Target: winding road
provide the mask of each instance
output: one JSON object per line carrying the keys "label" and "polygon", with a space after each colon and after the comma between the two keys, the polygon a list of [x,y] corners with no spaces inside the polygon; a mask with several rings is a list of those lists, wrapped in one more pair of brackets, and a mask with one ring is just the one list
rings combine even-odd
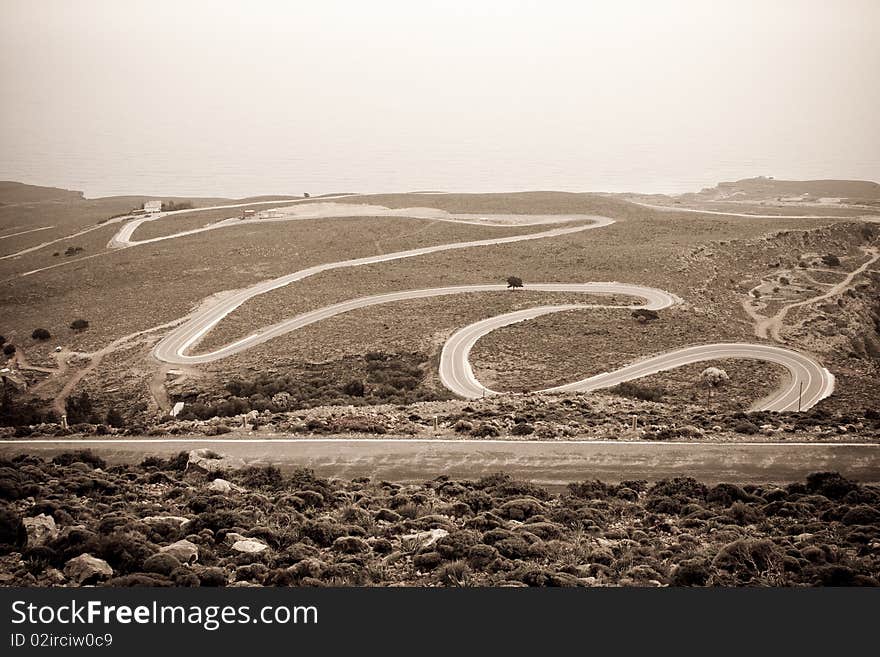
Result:
{"label": "winding road", "polygon": [[[250,286],[193,313],[154,347],[153,357],[166,363],[186,365],[213,362],[244,351],[281,335],[352,310],[393,302],[465,293],[502,291],[505,285],[482,284],[401,291],[351,299],[292,317],[208,353],[189,353],[220,321],[250,299],[326,271],[373,264],[445,251],[558,237],[610,225],[614,219],[591,216],[590,223],[498,238],[453,243],[322,264]],[[765,344],[717,343],[691,346],[647,358],[613,371],[548,389],[542,392],[568,392],[596,390],[697,362],[732,358],[755,359],[779,364],[789,372],[788,384],[755,406],[756,410],[791,411],[807,410],[834,392],[834,376],[811,356],[793,350]],[[645,303],[628,305],[568,304],[535,307],[496,316],[473,323],[455,332],[446,342],[441,352],[439,375],[443,384],[456,394],[469,399],[498,394],[482,385],[475,377],[469,359],[471,349],[481,337],[499,328],[550,313],[594,308],[663,309],[681,302],[675,295],[659,289],[616,282],[593,282],[589,283],[531,283],[527,289],[542,292],[581,293],[595,295],[621,295],[643,299]],[[226,220],[201,228],[143,241],[132,240],[134,230],[144,221],[138,220],[124,225],[108,246],[119,248],[181,236],[230,225]],[[450,215],[442,220],[493,225]],[[548,223],[545,219],[520,226]],[[569,222],[585,217],[567,217]]]}

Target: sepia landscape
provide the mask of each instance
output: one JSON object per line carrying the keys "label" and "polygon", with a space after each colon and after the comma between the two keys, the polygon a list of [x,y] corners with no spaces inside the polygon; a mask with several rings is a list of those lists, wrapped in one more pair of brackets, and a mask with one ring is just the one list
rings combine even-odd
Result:
{"label": "sepia landscape", "polygon": [[[422,638],[442,626],[496,638],[495,624],[523,625],[557,638],[581,627],[569,613],[613,613],[608,591],[575,591],[573,604],[544,592],[488,591],[516,587],[631,588],[617,618],[628,619],[642,588],[777,588],[880,586],[880,4],[874,0],[627,0],[553,1],[149,0],[0,0],[0,483],[0,594],[23,605],[49,600],[161,604],[191,600],[195,609],[271,601],[292,622],[260,620],[222,635],[267,645],[320,606],[325,638],[375,633],[389,616]],[[869,627],[825,592],[824,604],[765,598],[744,605],[768,622],[813,625],[811,613],[836,609],[852,625]],[[68,629],[49,619],[14,611],[8,635],[13,649],[46,633],[82,638],[89,631],[137,632],[123,620]],[[707,630],[700,613],[743,602],[716,590],[717,604],[664,604],[677,617],[641,633],[654,637],[685,616]],[[161,618],[144,624],[165,645],[184,645]],[[305,629],[282,640],[302,648]]]}
{"label": "sepia landscape", "polygon": [[880,184],[848,181],[780,181],[757,177],[678,196],[544,192],[501,194],[426,193],[235,199],[111,197],[87,200],[78,192],[12,183],[2,184],[3,426],[4,580],[13,585],[435,585],[876,585],[880,560],[878,488],[880,325]]}

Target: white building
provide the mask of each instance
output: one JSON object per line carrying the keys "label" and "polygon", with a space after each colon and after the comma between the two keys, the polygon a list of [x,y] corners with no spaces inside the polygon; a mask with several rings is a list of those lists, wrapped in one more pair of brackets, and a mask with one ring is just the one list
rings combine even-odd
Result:
{"label": "white building", "polygon": [[153,200],[149,201],[146,201],[143,206],[144,212],[148,214],[159,212],[161,212],[162,208],[162,202],[159,200]]}

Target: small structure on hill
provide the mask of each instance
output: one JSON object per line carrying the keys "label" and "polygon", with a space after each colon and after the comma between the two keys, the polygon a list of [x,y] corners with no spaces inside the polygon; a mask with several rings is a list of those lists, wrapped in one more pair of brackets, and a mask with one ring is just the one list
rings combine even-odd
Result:
{"label": "small structure on hill", "polygon": [[241,219],[251,219],[255,217],[256,213],[257,212],[253,209],[245,209],[242,213]]}
{"label": "small structure on hill", "polygon": [[27,383],[21,375],[13,369],[9,367],[0,368],[0,385],[5,393],[7,386],[21,393],[27,389]]}
{"label": "small structure on hill", "polygon": [[143,209],[146,214],[158,213],[162,211],[162,202],[159,200],[152,200],[144,202]]}

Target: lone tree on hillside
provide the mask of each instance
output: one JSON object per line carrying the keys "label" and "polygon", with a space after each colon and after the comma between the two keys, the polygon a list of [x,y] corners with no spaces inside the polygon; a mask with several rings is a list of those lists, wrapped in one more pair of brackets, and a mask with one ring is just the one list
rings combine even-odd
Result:
{"label": "lone tree on hillside", "polygon": [[47,329],[43,328],[36,328],[32,333],[32,339],[37,340],[46,340],[50,339],[51,335]]}
{"label": "lone tree on hillside", "polygon": [[730,379],[727,373],[722,369],[715,367],[708,367],[702,371],[700,378],[703,386],[707,388],[707,409],[710,405],[714,389],[723,387]]}
{"label": "lone tree on hillside", "polygon": [[507,287],[510,289],[523,288],[523,281],[520,277],[514,276],[509,276],[507,279]]}
{"label": "lone tree on hillside", "polygon": [[79,332],[84,330],[89,327],[89,321],[82,319],[77,319],[70,323],[70,327],[71,329]]}
{"label": "lone tree on hillside", "polygon": [[16,348],[14,344],[8,343],[3,346],[3,354],[8,357],[11,357],[16,352]]}

